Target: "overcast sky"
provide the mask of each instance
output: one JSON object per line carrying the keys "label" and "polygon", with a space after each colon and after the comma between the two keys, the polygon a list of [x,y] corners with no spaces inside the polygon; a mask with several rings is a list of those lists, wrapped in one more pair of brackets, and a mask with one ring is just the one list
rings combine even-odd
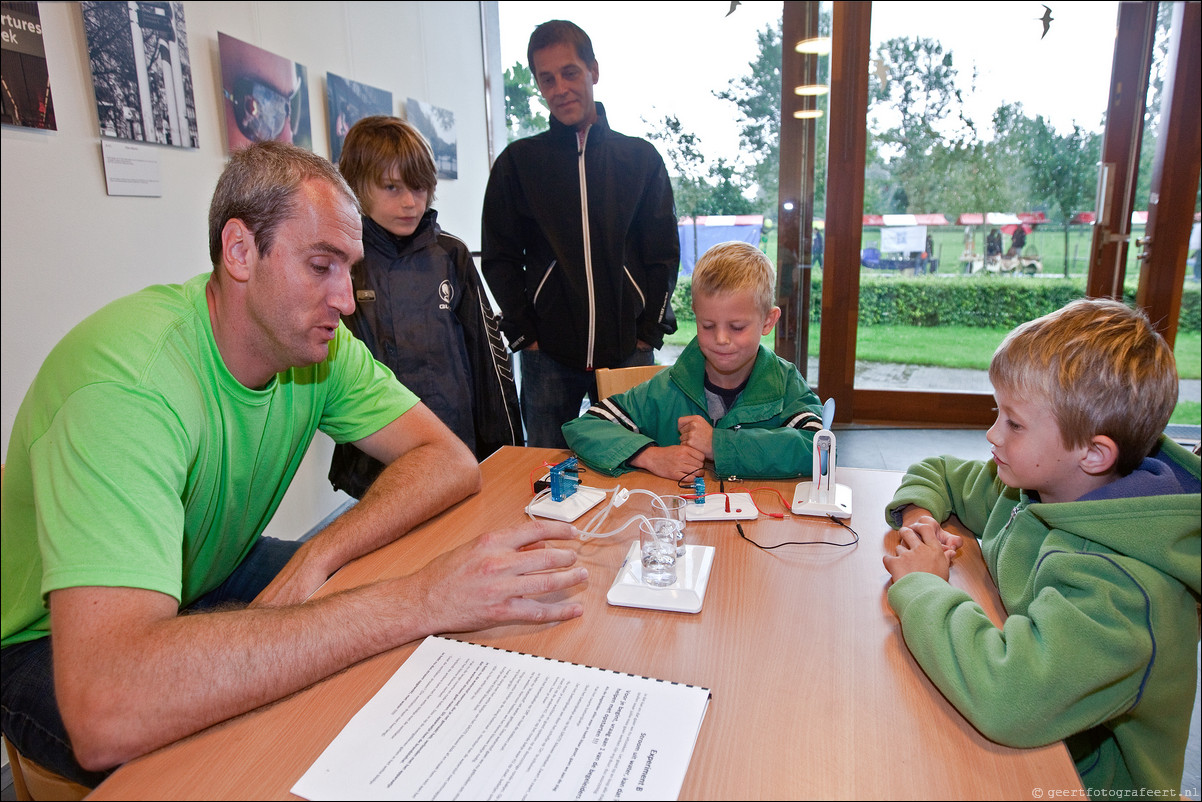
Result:
{"label": "overcast sky", "polygon": [[[713,97],[713,91],[727,88],[731,79],[746,75],[758,52],[755,34],[769,24],[778,24],[782,2],[746,0],[728,17],[729,0],[696,0],[692,2],[529,2],[499,1],[503,66],[508,69],[516,60],[525,64],[528,35],[539,22],[567,16],[591,35],[601,74],[594,96],[605,104],[612,127],[626,134],[645,135],[649,127],[642,119],[657,120],[672,112],[700,139],[707,156],[732,159],[738,154],[738,130],[734,105]],[[1000,103],[1021,101],[1030,115],[1042,114],[1062,133],[1074,122],[1098,131],[1108,95],[1117,2],[1051,2],[1054,20],[1047,36],[1041,40],[1043,3],[1012,0],[1008,2],[876,2],[873,6],[873,43],[900,35],[936,38],[953,51],[971,117],[987,132],[991,113]],[[967,90],[976,70],[976,94]]]}

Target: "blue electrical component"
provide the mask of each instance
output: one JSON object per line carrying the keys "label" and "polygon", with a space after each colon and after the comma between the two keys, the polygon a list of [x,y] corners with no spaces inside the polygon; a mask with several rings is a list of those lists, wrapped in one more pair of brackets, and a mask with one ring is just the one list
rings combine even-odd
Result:
{"label": "blue electrical component", "polygon": [[694,480],[693,484],[695,499],[695,504],[705,504],[705,484],[703,476],[697,476]]}
{"label": "blue electrical component", "polygon": [[578,474],[578,461],[577,457],[571,457],[554,466],[550,470],[550,483],[552,500],[558,502],[563,501],[575,493],[580,482]]}

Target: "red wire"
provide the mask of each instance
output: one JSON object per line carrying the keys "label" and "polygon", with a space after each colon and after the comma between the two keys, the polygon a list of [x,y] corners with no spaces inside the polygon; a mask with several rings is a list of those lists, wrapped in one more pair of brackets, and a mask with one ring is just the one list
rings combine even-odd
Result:
{"label": "red wire", "polygon": [[[530,489],[532,498],[536,494],[534,488],[534,481],[533,473],[541,468],[537,467],[532,469],[529,474]],[[548,469],[555,466],[555,464],[544,462],[541,467],[543,469]]]}
{"label": "red wire", "polygon": [[[755,488],[750,491],[751,494],[761,491],[768,491],[774,493],[781,500],[782,504],[787,510],[791,511],[791,506],[776,488],[766,487]],[[762,514],[772,518],[783,519],[784,513],[772,513],[764,512],[755,501],[752,495],[753,504],[755,504],[758,511]]]}

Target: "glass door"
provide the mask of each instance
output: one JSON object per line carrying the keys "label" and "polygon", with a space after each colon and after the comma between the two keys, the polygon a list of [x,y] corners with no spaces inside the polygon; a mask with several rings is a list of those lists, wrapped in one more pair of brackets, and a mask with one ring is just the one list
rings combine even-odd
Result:
{"label": "glass door", "polygon": [[[1146,21],[1124,20],[1118,3],[1067,5],[1049,23],[1017,14],[1013,3],[973,3],[959,9],[941,3],[867,4],[838,2],[834,4],[825,229],[818,384],[822,396],[837,398],[841,420],[987,425],[992,419],[992,400],[985,370],[994,347],[1013,326],[1085,294],[1097,249],[1092,243],[1098,196],[1110,207],[1118,197],[1130,213],[1134,184],[1099,185],[1097,163],[1125,119],[1114,111],[1122,70],[1142,71],[1146,88],[1152,30]],[[1146,51],[1116,48],[1116,30],[1147,39]]]}

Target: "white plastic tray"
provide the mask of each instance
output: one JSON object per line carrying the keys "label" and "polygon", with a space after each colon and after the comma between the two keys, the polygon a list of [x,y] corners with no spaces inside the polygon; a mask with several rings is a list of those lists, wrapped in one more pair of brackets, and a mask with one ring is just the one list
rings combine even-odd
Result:
{"label": "white plastic tray", "polygon": [[852,494],[849,485],[835,484],[833,495],[828,491],[826,500],[816,500],[811,498],[813,482],[802,482],[797,484],[791,510],[794,515],[830,516],[843,519],[852,518]]}
{"label": "white plastic tray", "polygon": [[677,582],[671,586],[660,588],[649,586],[642,581],[640,543],[636,540],[631,543],[624,562],[606,596],[610,605],[692,613],[696,613],[701,610],[714,556],[715,548],[711,546],[686,545],[686,554],[677,561],[678,577]]}
{"label": "white plastic tray", "polygon": [[579,486],[576,492],[559,502],[554,501],[549,493],[527,507],[529,513],[538,516],[566,522],[574,521],[605,498],[605,491],[595,488],[584,486]]}
{"label": "white plastic tray", "polygon": [[[751,520],[758,517],[758,511],[750,493],[729,493],[725,494],[711,494],[707,496],[702,504],[696,504],[692,499],[686,506],[686,519],[692,521],[737,520]],[[729,500],[729,511],[727,511],[727,500]]]}

